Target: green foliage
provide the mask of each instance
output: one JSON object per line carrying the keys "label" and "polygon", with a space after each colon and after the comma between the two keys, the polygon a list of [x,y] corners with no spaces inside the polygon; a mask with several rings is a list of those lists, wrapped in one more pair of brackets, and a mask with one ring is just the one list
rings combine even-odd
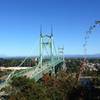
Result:
{"label": "green foliage", "polygon": [[[17,66],[26,58],[22,57],[23,58],[19,57],[20,58],[15,57],[17,58],[3,58],[5,59],[0,58],[0,66],[11,67]],[[23,65],[21,65],[27,67],[31,66],[31,67],[35,65],[35,63],[36,63],[34,59],[29,59],[31,58],[27,59]]]}
{"label": "green foliage", "polygon": [[0,79],[3,75],[4,76],[10,73],[12,71],[9,70],[5,71],[1,71],[0,69]]}
{"label": "green foliage", "polygon": [[12,100],[11,98],[12,98],[13,95],[13,100],[45,100],[44,99],[46,100],[45,93],[45,88],[42,87],[42,86],[31,79],[29,79],[25,77],[20,77],[18,78],[13,78],[11,84],[12,88],[11,89],[12,93],[10,94],[10,99],[8,100]]}
{"label": "green foliage", "polygon": [[[51,95],[51,98],[49,99],[54,100],[64,100],[68,99],[69,94],[73,87],[77,85],[76,77],[75,79],[71,74],[63,72],[64,71],[62,71],[58,73],[57,77],[52,79],[48,82],[49,86],[47,84],[46,88],[47,86],[48,91],[52,91],[53,92],[49,92],[48,96],[50,97]],[[51,86],[50,83],[50,82],[52,82]]]}
{"label": "green foliage", "polygon": [[77,72],[78,72],[80,67],[81,59],[77,59],[79,58],[75,59],[74,58],[72,59],[67,59],[65,60],[66,66],[68,71],[72,73]]}
{"label": "green foliage", "polygon": [[[72,91],[73,87],[76,87],[78,84],[76,78],[71,74],[61,71],[62,72],[60,72],[55,76],[45,76],[46,80],[47,79],[49,80],[39,82],[37,83],[32,79],[31,79],[24,77],[20,77],[16,78],[16,77],[13,78],[11,84],[10,82],[10,86],[5,88],[5,90],[8,94],[9,92],[9,100],[67,100],[71,91]],[[46,78],[47,77],[49,78]]]}
{"label": "green foliage", "polygon": [[[75,73],[66,72],[62,71],[59,72],[55,75],[57,76],[50,76],[49,74],[45,74],[41,80],[42,81],[36,82],[32,79],[30,79],[26,77],[16,77],[12,78],[12,81],[10,82],[10,86],[5,88],[5,92],[9,94],[9,99],[7,100],[81,100],[79,99],[84,100],[91,100],[90,97],[91,96],[92,96],[91,90],[84,86],[80,85],[79,81],[78,83],[76,76],[75,78]],[[93,80],[93,81],[96,85],[100,81],[99,79],[97,83],[97,80]]]}

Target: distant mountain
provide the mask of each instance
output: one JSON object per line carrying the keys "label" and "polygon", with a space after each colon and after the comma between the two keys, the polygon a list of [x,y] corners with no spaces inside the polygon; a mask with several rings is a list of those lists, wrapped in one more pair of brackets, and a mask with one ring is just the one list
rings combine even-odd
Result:
{"label": "distant mountain", "polygon": [[100,54],[95,54],[91,55],[87,55],[87,57],[96,58],[100,58]]}
{"label": "distant mountain", "polygon": [[7,56],[3,54],[0,54],[0,58],[6,58]]}
{"label": "distant mountain", "polygon": [[[83,58],[84,56],[85,55],[79,54],[74,54],[70,55],[72,54],[68,54],[64,56],[67,58]],[[27,56],[20,56],[10,57],[2,54],[1,53],[0,58],[25,58]],[[88,57],[86,58],[100,58],[100,54],[90,54],[86,56]],[[37,57],[35,56],[29,56],[32,58]]]}
{"label": "distant mountain", "polygon": [[[85,55],[80,55],[76,54],[78,55],[65,55],[66,58],[83,58],[84,56]],[[100,54],[90,54],[85,56],[88,58],[100,58]]]}

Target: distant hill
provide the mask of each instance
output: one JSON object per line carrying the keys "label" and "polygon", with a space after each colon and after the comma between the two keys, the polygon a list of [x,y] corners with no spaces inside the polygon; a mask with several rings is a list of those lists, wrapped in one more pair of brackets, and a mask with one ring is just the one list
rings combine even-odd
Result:
{"label": "distant hill", "polygon": [[[85,56],[83,55],[65,55],[66,58],[83,58]],[[100,54],[92,54],[90,55],[86,55],[87,58],[100,58]]]}
{"label": "distant hill", "polygon": [[[83,58],[85,56],[80,54],[72,55],[68,55],[68,54],[64,56],[67,58]],[[0,58],[5,58],[6,59],[13,58],[17,58],[17,59],[21,58],[25,58],[25,56],[21,57],[23,56],[19,56],[11,57],[4,55],[0,55]],[[92,55],[87,55],[87,58],[100,58],[100,54],[90,54]],[[32,58],[37,57],[35,56],[29,56]]]}
{"label": "distant hill", "polygon": [[0,58],[6,58],[8,56],[1,54],[0,53]]}

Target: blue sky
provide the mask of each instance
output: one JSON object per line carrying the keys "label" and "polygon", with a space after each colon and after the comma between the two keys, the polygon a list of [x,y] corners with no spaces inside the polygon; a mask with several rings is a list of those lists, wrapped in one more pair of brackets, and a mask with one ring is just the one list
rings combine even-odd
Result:
{"label": "blue sky", "polygon": [[[86,30],[88,30],[89,26],[94,23],[95,20],[99,20],[100,18],[100,0],[0,0],[0,55],[13,56],[33,56],[38,54],[38,44],[39,39],[40,25],[42,24],[44,34],[46,32],[50,32],[50,27],[52,23],[53,26],[54,36],[56,47],[59,47],[64,46],[65,50],[65,54],[83,54],[83,48],[82,46],[84,42],[84,38]],[[98,26],[91,36],[91,37],[88,44],[88,53],[91,54],[95,54],[100,53],[100,45],[99,47],[100,39],[100,26]]]}

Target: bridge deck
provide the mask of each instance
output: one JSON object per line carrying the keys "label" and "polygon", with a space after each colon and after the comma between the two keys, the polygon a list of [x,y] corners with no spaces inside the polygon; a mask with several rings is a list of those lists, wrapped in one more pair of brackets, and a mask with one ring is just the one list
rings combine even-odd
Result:
{"label": "bridge deck", "polygon": [[[24,69],[11,75],[10,79],[12,77],[16,77],[25,76],[32,79],[36,79],[34,80],[37,81],[41,78],[42,78],[43,74],[48,73],[51,71],[53,71],[53,68],[55,68],[55,66],[63,62],[63,60],[57,60],[53,61],[52,65],[50,62],[46,63],[45,62],[41,68],[40,65],[30,68]],[[0,85],[0,90],[8,84],[9,83],[5,82],[1,84]]]}
{"label": "bridge deck", "polygon": [[55,62],[54,60],[52,64],[49,62],[44,63],[42,67],[39,66],[41,65],[37,66],[36,66],[32,68],[28,68],[20,72],[15,73],[14,77],[15,76],[18,76],[16,77],[21,76],[26,76],[30,78],[35,78],[33,79],[37,80],[43,76],[43,74],[48,73],[50,71],[52,71],[52,67],[53,68],[60,63],[64,61],[61,60],[55,60]]}

